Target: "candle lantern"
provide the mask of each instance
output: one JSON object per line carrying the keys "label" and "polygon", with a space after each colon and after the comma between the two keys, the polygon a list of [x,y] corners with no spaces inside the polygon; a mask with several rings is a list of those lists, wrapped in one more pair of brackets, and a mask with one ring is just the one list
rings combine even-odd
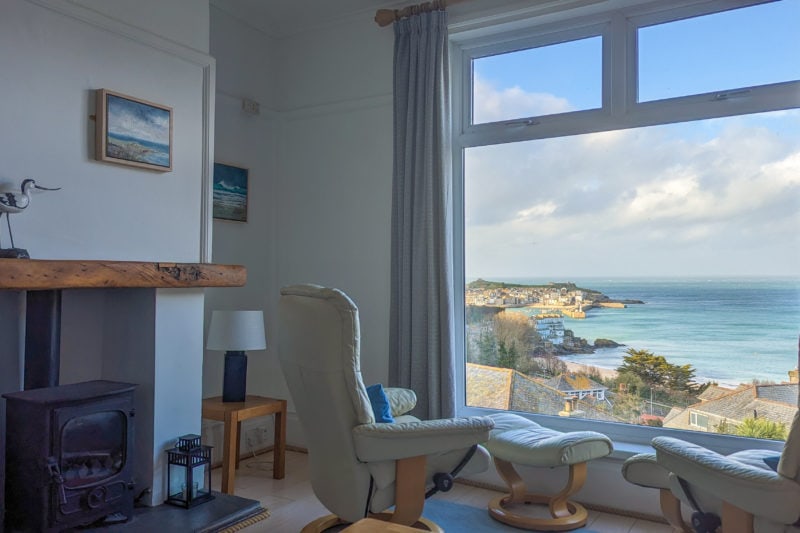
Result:
{"label": "candle lantern", "polygon": [[189,508],[213,499],[211,492],[211,446],[202,445],[200,435],[190,435],[180,437],[175,447],[167,450],[168,460],[168,494],[167,503],[185,508]]}

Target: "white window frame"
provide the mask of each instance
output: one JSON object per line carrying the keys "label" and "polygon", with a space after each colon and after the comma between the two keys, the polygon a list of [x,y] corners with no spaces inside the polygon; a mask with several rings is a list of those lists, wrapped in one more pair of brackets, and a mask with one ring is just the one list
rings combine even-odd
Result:
{"label": "white window frame", "polygon": [[[690,425],[694,427],[702,428],[705,430],[709,430],[710,422],[709,416],[698,413],[694,411],[690,411]],[[705,425],[700,423],[701,418],[705,419]]]}
{"label": "white window frame", "polygon": [[[466,148],[487,145],[714,118],[800,107],[800,80],[638,103],[637,98],[637,30],[641,27],[762,3],[758,0],[682,0],[673,2],[625,0],[622,7],[612,11],[597,12],[592,2],[582,4],[582,8],[559,12],[551,11],[527,21],[523,29],[520,23],[451,26],[451,56],[453,123],[454,224],[454,241],[457,377],[457,414],[461,416],[490,414],[494,410],[466,406],[466,374],[464,336],[464,292],[465,282],[463,153]],[[602,108],[537,117],[528,117],[491,123],[471,124],[471,114],[472,60],[490,55],[573,40],[596,35],[602,35]],[[556,430],[592,430],[607,433],[623,456],[648,447],[652,438],[661,435],[674,436],[725,453],[751,448],[782,449],[783,443],[727,435],[525,413],[518,413]]]}

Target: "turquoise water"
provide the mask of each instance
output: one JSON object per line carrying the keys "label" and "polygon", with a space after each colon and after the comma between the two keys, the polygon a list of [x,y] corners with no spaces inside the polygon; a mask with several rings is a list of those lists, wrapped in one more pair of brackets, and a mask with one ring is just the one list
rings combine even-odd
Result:
{"label": "turquoise water", "polygon": [[[630,305],[624,309],[591,309],[584,320],[564,318],[565,327],[592,343],[597,338],[610,339],[627,346],[619,348],[601,349],[593,354],[568,356],[563,359],[605,368],[617,368],[627,348],[645,349],[666,357],[669,362],[676,364],[690,364],[695,367],[697,381],[713,380],[725,385],[748,383],[754,379],[787,381],[788,371],[798,366],[798,336],[800,332],[800,279],[767,279],[745,278],[713,279],[629,279],[625,280],[584,278],[566,280],[502,279],[498,281],[539,284],[551,281],[573,281],[581,288],[596,289],[615,299],[635,299],[644,301],[645,305]],[[534,315],[535,310],[514,309]]]}

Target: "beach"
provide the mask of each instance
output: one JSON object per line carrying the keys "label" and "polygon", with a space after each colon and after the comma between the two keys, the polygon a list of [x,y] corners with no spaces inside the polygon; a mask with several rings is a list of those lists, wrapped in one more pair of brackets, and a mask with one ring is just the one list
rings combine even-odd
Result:
{"label": "beach", "polygon": [[564,361],[562,360],[566,365],[569,372],[580,373],[589,373],[590,369],[594,368],[604,379],[611,379],[616,378],[618,374],[616,370],[598,367],[569,361]]}

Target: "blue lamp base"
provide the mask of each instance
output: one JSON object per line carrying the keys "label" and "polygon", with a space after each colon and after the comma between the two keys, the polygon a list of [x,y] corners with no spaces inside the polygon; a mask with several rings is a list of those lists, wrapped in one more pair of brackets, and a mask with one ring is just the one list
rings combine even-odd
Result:
{"label": "blue lamp base", "polygon": [[244,402],[246,395],[246,387],[247,357],[244,351],[227,351],[225,354],[223,390],[222,402]]}

